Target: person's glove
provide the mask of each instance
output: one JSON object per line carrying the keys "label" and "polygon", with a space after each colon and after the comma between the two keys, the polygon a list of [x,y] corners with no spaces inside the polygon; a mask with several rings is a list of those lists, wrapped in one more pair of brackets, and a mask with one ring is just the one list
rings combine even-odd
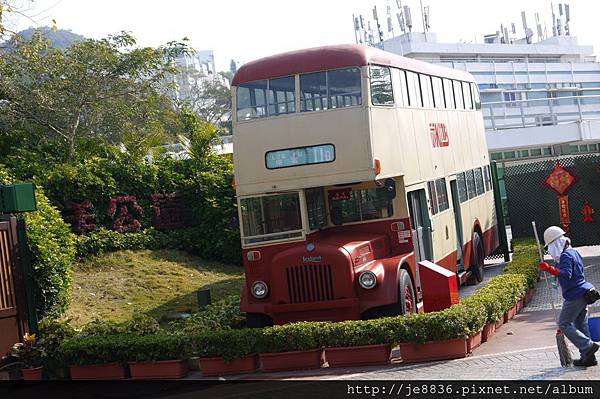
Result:
{"label": "person's glove", "polygon": [[549,273],[555,276],[559,276],[560,275],[560,271],[556,267],[552,266],[545,262],[541,262],[539,265],[539,268],[544,271]]}

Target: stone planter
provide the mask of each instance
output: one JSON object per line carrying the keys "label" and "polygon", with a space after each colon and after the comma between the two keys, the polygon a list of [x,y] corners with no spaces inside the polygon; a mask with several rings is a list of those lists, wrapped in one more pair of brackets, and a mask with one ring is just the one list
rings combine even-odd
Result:
{"label": "stone planter", "polygon": [[270,372],[296,370],[313,369],[320,368],[322,364],[322,349],[313,349],[315,350],[274,353],[268,353],[260,354],[259,358],[262,365],[262,370],[266,372]]}
{"label": "stone planter", "polygon": [[168,360],[164,361],[136,362],[130,362],[128,363],[132,380],[133,379],[179,379],[185,377],[188,373],[188,365],[186,360]]}
{"label": "stone planter", "polygon": [[390,354],[391,350],[390,345],[370,345],[366,346],[349,347],[331,348],[325,348],[325,358],[330,367],[349,367],[356,366],[379,365],[387,365],[390,360]]}
{"label": "stone planter", "polygon": [[467,339],[467,353],[471,353],[473,349],[474,349],[481,345],[482,341],[482,338],[483,330],[480,330],[472,336]]}
{"label": "stone planter", "polygon": [[400,343],[400,354],[403,362],[408,363],[426,361],[442,360],[462,358],[466,357],[467,353],[467,344],[466,339],[453,339],[455,340],[437,341],[430,341],[423,344],[411,343]]}
{"label": "stone planter", "polygon": [[30,381],[37,381],[42,380],[42,367],[35,367],[37,368],[33,368],[21,369],[23,380]]}
{"label": "stone planter", "polygon": [[482,342],[484,343],[488,341],[494,335],[495,331],[495,323],[493,322],[489,322],[483,327],[482,334]]}
{"label": "stone planter", "polygon": [[72,380],[120,380],[125,378],[125,369],[119,363],[109,363],[111,364],[91,365],[80,366],[78,365],[73,365],[69,366],[70,374]]}
{"label": "stone planter", "polygon": [[199,359],[200,368],[204,376],[214,376],[234,374],[254,373],[257,369],[257,355],[253,355],[239,359],[236,359],[229,362],[224,361],[222,357],[202,358]]}

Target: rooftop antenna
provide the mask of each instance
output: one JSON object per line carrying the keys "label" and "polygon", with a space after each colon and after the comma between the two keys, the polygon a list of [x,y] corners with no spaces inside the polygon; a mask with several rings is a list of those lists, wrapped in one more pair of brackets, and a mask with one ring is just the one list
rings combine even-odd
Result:
{"label": "rooftop antenna", "polygon": [[401,31],[404,33],[406,32],[406,28],[403,14],[401,12],[396,14]]}
{"label": "rooftop antenna", "polygon": [[429,6],[425,6],[424,9],[424,19],[426,31],[429,31],[430,29],[430,10]]}
{"label": "rooftop antenna", "polygon": [[565,10],[565,35],[570,36],[570,28],[569,24],[570,20],[570,8],[569,4],[565,4],[564,6]]}
{"label": "rooftop antenna", "polygon": [[521,14],[522,18],[523,28],[525,32],[526,43],[530,44],[532,43],[533,31],[527,27],[526,15],[525,11],[522,11]]}
{"label": "rooftop antenna", "polygon": [[359,15],[360,27],[362,31],[362,38],[361,43],[367,44],[368,42],[368,37],[366,27],[364,23],[364,18],[361,13],[360,17]]}
{"label": "rooftop antenna", "polygon": [[512,22],[511,25],[511,30],[513,34],[516,34],[516,26],[514,22]]}
{"label": "rooftop antenna", "polygon": [[370,46],[374,45],[374,41],[373,30],[371,26],[371,21],[368,21],[368,33],[369,31],[368,38],[368,42]]}
{"label": "rooftop antenna", "polygon": [[374,6],[373,11],[373,16],[375,20],[376,23],[379,36],[379,42],[383,42],[384,40],[383,32],[380,25],[378,17],[377,10],[376,6]]}
{"label": "rooftop antenna", "polygon": [[553,37],[558,35],[557,34],[556,17],[554,12],[553,3],[551,3],[552,17],[552,21],[553,25],[552,27]]}
{"label": "rooftop antenna", "polygon": [[542,25],[540,24],[539,17],[539,13],[535,13],[535,17],[536,25],[537,29],[538,41],[542,41],[543,39],[543,34]]}
{"label": "rooftop antenna", "polygon": [[[557,32],[558,36],[561,36],[563,32],[562,31],[562,18],[557,18]],[[563,8],[562,3],[560,3],[558,4],[559,10],[559,16],[562,17],[563,15]]]}
{"label": "rooftop antenna", "polygon": [[[359,44],[359,41],[357,32],[359,32],[360,28],[359,18],[354,16],[356,15],[352,14],[353,23],[354,27],[355,40],[355,44]],[[362,41],[361,39],[361,43],[362,45]]]}
{"label": "rooftop antenna", "polygon": [[408,28],[409,32],[411,32],[413,24],[412,23],[412,19],[411,14],[410,7],[406,6],[404,6],[404,16],[406,24],[406,25]]}
{"label": "rooftop antenna", "polygon": [[420,4],[422,19],[423,29],[423,33],[424,31],[426,42],[427,40],[427,34],[426,36],[427,30],[425,16],[425,11],[422,2],[422,0],[420,0]]}
{"label": "rooftop antenna", "polygon": [[[391,36],[394,37],[394,32],[391,15],[391,6],[388,4],[387,7],[387,18],[388,32],[388,36],[391,32]],[[388,3],[389,3],[389,0],[388,1]]]}

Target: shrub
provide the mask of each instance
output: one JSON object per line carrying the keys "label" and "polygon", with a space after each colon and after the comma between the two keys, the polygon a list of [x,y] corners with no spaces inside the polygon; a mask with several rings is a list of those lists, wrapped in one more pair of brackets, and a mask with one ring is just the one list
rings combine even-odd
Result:
{"label": "shrub", "polygon": [[239,330],[219,330],[195,335],[190,337],[190,341],[192,346],[192,355],[200,357],[221,357],[226,361],[242,358],[259,352],[258,345],[259,341],[264,329],[241,329]]}
{"label": "shrub", "polygon": [[127,361],[135,361],[139,362],[150,361],[175,360],[183,360],[189,358],[192,353],[192,348],[190,340],[186,335],[180,335],[154,334],[156,335],[136,336],[131,336],[123,337],[121,345],[128,348],[124,350]]}
{"label": "shrub", "polygon": [[160,331],[160,326],[156,319],[146,315],[140,314],[134,314],[132,318],[126,322],[120,323],[104,320],[97,319],[85,325],[82,329],[80,336],[84,337],[89,336],[102,336],[119,334],[140,336],[156,334]]}
{"label": "shrub", "polygon": [[93,335],[91,336],[83,336],[65,340],[60,346],[58,351],[62,353],[64,361],[68,365],[81,365],[104,364],[117,362],[120,363],[126,363],[131,352],[129,346],[131,343],[127,335]]}
{"label": "shrub", "polygon": [[240,311],[240,299],[239,295],[233,295],[207,306],[205,310],[195,314],[186,320],[170,322],[169,329],[174,331],[178,331],[182,333],[191,335],[218,329],[222,329],[241,328],[245,322],[245,314]]}
{"label": "shrub", "polygon": [[299,322],[295,323],[264,328],[259,336],[258,349],[261,353],[285,352],[294,351],[301,351],[319,348],[324,345],[323,332],[325,327],[325,323],[311,322]]}
{"label": "shrub", "polygon": [[75,329],[66,321],[61,321],[47,318],[40,321],[38,326],[41,340],[46,353],[43,365],[47,374],[52,378],[63,378],[67,373],[63,369],[65,365],[65,360],[63,354],[59,349],[60,345],[66,340],[75,337],[77,333]]}

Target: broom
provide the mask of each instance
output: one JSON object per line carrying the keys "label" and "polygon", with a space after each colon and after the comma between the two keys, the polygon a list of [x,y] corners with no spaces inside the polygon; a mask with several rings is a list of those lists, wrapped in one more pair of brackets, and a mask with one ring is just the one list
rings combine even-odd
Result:
{"label": "broom", "polygon": [[[557,329],[556,334],[556,339],[560,362],[562,367],[571,367],[573,364],[573,360],[571,352],[567,345],[564,335],[560,329]],[[539,239],[536,226],[535,221],[532,221],[532,225],[539,253],[540,258],[540,262],[544,262],[544,257],[541,245]],[[546,275],[544,275],[544,280],[545,280],[547,289],[549,290],[552,297],[551,303],[555,321],[558,327],[558,319],[556,310],[554,302],[554,294],[550,288]]]}

